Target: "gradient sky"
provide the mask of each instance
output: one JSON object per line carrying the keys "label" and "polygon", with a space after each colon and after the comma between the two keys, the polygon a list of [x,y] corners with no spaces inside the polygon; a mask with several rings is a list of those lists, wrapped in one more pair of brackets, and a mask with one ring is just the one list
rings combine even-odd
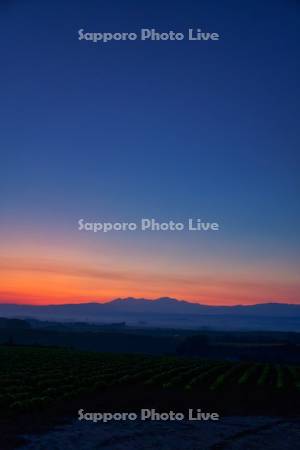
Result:
{"label": "gradient sky", "polygon": [[[253,1],[150,1],[70,1],[5,0],[0,4],[0,152],[0,302],[57,303],[107,300],[130,296],[154,298],[169,296],[210,304],[247,304],[268,301],[299,303],[300,280],[299,209],[300,4],[297,0]],[[142,217],[153,217],[161,221],[171,219],[183,221],[191,217],[221,223],[219,233],[79,233],[76,222],[81,218],[92,221],[135,221]],[[220,33],[219,42],[113,42],[107,45],[78,41],[78,29],[95,32],[108,31],[138,32],[142,28],[153,28],[162,31],[186,32],[189,27]]]}

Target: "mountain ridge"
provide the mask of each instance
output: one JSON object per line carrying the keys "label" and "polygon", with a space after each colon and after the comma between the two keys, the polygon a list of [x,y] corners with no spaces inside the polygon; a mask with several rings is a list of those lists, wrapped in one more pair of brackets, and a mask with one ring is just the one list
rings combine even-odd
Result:
{"label": "mountain ridge", "polygon": [[146,313],[148,312],[161,314],[165,313],[174,314],[225,314],[250,314],[267,315],[271,317],[273,314],[278,315],[286,314],[293,317],[296,312],[300,317],[300,304],[290,304],[271,301],[249,305],[244,305],[240,304],[234,305],[208,305],[170,297],[161,297],[152,299],[129,297],[117,298],[107,302],[66,303],[62,304],[37,305],[13,303],[0,303],[0,315],[11,310],[17,312],[43,311],[56,312],[73,309],[73,310],[90,312],[92,310],[106,312],[110,311],[115,312]]}
{"label": "mountain ridge", "polygon": [[300,305],[279,303],[273,301],[250,305],[216,306],[190,302],[167,297],[163,297],[153,300],[129,297],[115,299],[105,303],[96,302],[82,303],[70,303],[58,305],[44,305],[0,304],[0,317],[5,318],[34,319],[57,322],[86,322],[104,324],[125,323],[130,326],[168,328],[188,328],[197,329],[202,328],[216,330],[249,330],[300,331]]}

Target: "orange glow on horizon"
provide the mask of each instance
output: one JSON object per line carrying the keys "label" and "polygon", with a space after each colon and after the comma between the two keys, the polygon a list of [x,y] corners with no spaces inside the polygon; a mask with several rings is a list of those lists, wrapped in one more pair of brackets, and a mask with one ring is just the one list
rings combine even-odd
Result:
{"label": "orange glow on horizon", "polygon": [[225,280],[211,280],[201,279],[184,279],[174,276],[158,274],[136,273],[123,273],[105,272],[101,277],[101,270],[97,277],[97,272],[86,270],[67,268],[58,273],[47,268],[38,267],[35,271],[33,268],[3,270],[0,279],[1,284],[0,297],[0,303],[49,304],[75,303],[94,302],[103,302],[118,298],[132,297],[152,299],[162,297],[169,297],[207,304],[216,305],[250,304],[273,300],[278,302],[297,303],[297,287],[274,283],[270,285],[266,283],[259,283],[237,280],[233,281]]}
{"label": "orange glow on horizon", "polygon": [[181,254],[176,259],[171,255],[159,255],[153,264],[153,254],[149,256],[146,252],[140,254],[113,247],[107,248],[103,245],[99,248],[83,248],[70,245],[60,246],[50,245],[44,246],[16,243],[12,249],[5,241],[2,246],[2,257],[0,261],[0,303],[34,304],[38,305],[71,303],[104,302],[119,298],[132,297],[154,299],[161,297],[171,297],[204,304],[216,305],[252,304],[272,301],[286,303],[299,303],[300,285],[295,274],[290,270],[283,271],[281,267],[269,266],[265,269],[259,266],[243,266],[237,262],[228,266],[219,256],[216,261],[202,260],[196,264],[184,258]]}

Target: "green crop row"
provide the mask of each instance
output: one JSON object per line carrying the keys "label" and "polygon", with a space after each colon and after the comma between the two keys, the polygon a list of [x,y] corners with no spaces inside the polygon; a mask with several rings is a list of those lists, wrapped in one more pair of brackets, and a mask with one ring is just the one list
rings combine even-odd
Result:
{"label": "green crop row", "polygon": [[86,393],[94,393],[117,386],[141,385],[144,389],[165,388],[197,392],[220,392],[246,390],[256,390],[260,392],[270,389],[275,392],[290,390],[297,392],[300,388],[300,367],[268,364],[208,361],[195,358],[186,358],[163,356],[155,356],[108,354],[76,351],[66,349],[23,347],[0,347],[0,411],[9,409],[14,412],[46,408],[50,404],[61,399],[75,399]]}

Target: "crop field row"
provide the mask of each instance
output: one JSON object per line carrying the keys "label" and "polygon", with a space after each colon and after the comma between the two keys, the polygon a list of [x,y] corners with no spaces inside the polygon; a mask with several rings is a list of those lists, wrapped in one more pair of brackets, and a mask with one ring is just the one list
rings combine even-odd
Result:
{"label": "crop field row", "polygon": [[160,357],[133,355],[108,354],[74,351],[66,349],[25,347],[0,347],[0,411],[24,411],[41,409],[59,399],[75,399],[86,393],[97,393],[115,386],[124,387],[142,385],[145,389],[154,387],[165,390],[180,390],[184,392],[194,391],[196,395],[204,391],[212,393],[254,391],[267,391],[271,393],[282,392],[297,393],[300,389],[300,368],[295,366],[245,362],[211,361],[192,358]]}

